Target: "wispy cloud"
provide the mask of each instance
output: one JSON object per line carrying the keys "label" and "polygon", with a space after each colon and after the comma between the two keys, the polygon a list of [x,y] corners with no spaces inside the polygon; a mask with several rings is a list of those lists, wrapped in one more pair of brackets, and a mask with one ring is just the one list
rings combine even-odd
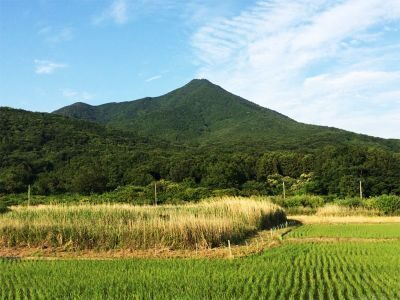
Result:
{"label": "wispy cloud", "polygon": [[46,60],[42,60],[36,59],[34,60],[35,68],[35,73],[38,74],[42,75],[45,74],[53,74],[56,70],[60,69],[68,67],[67,66],[67,64],[61,63],[57,63],[52,61]]}
{"label": "wispy cloud", "polygon": [[96,96],[94,94],[86,91],[78,91],[70,89],[66,88],[68,89],[62,89],[61,92],[64,98],[73,99],[87,101],[92,99]]}
{"label": "wispy cloud", "polygon": [[52,31],[52,27],[50,26],[44,26],[40,28],[37,33],[40,35],[45,35]]}
{"label": "wispy cloud", "polygon": [[162,75],[155,75],[157,76],[153,76],[151,77],[146,79],[145,82],[149,82],[163,78],[162,77]]}
{"label": "wispy cloud", "polygon": [[186,2],[183,0],[111,0],[101,13],[95,15],[92,19],[92,23],[96,25],[102,24],[110,21],[118,25],[126,24],[135,19],[142,17],[147,17],[153,14],[159,18],[172,13],[177,13],[183,6],[184,8]]}
{"label": "wispy cloud", "polygon": [[115,0],[112,4],[109,9],[109,16],[113,19],[115,23],[119,24],[123,24],[127,22],[128,18],[128,4],[127,0]]}
{"label": "wispy cloud", "polygon": [[[399,62],[400,37],[392,33],[400,28],[400,2],[396,0],[387,0],[384,5],[379,0],[355,0],[333,1],[323,0],[307,1],[271,0],[257,2],[255,6],[232,18],[224,18],[202,27],[192,36],[191,43],[199,69],[198,76],[208,78],[234,92],[267,107],[280,111],[300,121],[340,127],[359,132],[388,137],[400,137],[399,133],[393,136],[395,125],[400,116],[400,108],[393,96],[400,92]],[[387,118],[387,122],[379,123]]]}
{"label": "wispy cloud", "polygon": [[48,36],[47,41],[51,43],[59,43],[68,41],[72,40],[74,35],[73,32],[72,28],[67,27],[55,32],[50,36]]}
{"label": "wispy cloud", "polygon": [[56,29],[50,26],[45,26],[41,28],[40,28],[38,32],[39,35],[43,36],[45,42],[49,43],[50,44],[56,44],[72,40],[74,37],[74,33],[72,28],[70,27],[65,27],[58,29]]}
{"label": "wispy cloud", "polygon": [[123,24],[127,23],[128,19],[128,11],[130,3],[130,1],[128,0],[113,0],[109,6],[100,14],[94,17],[93,19],[93,23],[95,24],[99,24],[104,22],[110,20],[116,23],[117,24]]}

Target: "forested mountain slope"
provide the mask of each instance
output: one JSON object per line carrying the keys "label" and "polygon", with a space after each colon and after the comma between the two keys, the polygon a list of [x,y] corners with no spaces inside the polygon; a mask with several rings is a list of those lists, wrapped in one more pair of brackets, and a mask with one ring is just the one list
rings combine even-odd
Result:
{"label": "forested mountain slope", "polygon": [[236,146],[240,149],[247,148],[262,150],[281,150],[314,149],[329,145],[360,145],[380,147],[389,150],[400,151],[400,140],[387,140],[354,133],[329,127],[310,125],[297,122],[279,113],[260,106],[228,92],[205,79],[193,80],[186,85],[163,96],[118,103],[111,103],[95,106],[82,103],[78,103],[59,109],[53,113],[85,120],[99,122],[113,128],[132,131],[144,136],[152,136],[175,142],[194,145]]}
{"label": "forested mountain slope", "polygon": [[84,180],[77,182],[81,179],[93,177],[93,181],[98,181],[97,187],[93,191],[100,191],[107,189],[107,185],[114,187],[124,183],[123,176],[130,176],[125,169],[133,170],[144,165],[147,158],[163,152],[168,148],[170,152],[174,148],[167,143],[139,137],[133,133],[107,129],[102,125],[85,121],[77,120],[53,114],[43,113],[37,113],[0,107],[0,192],[14,192],[25,191],[28,184],[36,182],[39,190],[46,193],[65,191],[81,191],[85,184]]}
{"label": "forested mountain slope", "polygon": [[57,114],[37,113],[0,107],[0,199],[2,194],[25,192],[30,184],[35,194],[54,194],[72,192],[87,194],[111,191],[124,185],[133,188],[123,196],[132,197],[143,190],[137,186],[152,188],[151,184],[162,179],[170,183],[160,188],[175,198],[196,199],[216,189],[225,189],[245,195],[258,194],[277,194],[281,192],[282,180],[287,184],[287,193],[309,193],[327,195],[354,196],[358,193],[359,180],[363,182],[365,196],[387,193],[400,194],[400,161],[399,140],[388,140],[361,135],[332,128],[302,124],[278,113],[259,106],[229,93],[205,80],[194,80],[182,88],[160,97],[120,103],[111,103],[95,107],[80,103],[61,109]]}

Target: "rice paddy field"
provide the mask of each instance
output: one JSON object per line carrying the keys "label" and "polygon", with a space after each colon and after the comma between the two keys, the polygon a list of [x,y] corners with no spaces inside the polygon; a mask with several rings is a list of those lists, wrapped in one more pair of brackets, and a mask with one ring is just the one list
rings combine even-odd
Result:
{"label": "rice paddy field", "polygon": [[[286,228],[270,230],[271,224],[282,221],[279,208],[267,206],[259,203],[245,204],[240,210],[233,201],[231,208],[208,203],[195,207],[185,207],[180,220],[190,219],[191,214],[202,220],[206,216],[211,220],[222,218],[224,225],[229,218],[246,228],[250,228],[237,247],[251,247],[253,231],[264,232],[271,242],[260,251],[243,257],[207,258],[200,254],[187,258],[154,258],[84,259],[80,258],[56,259],[9,257],[0,257],[0,299],[400,299],[400,223],[384,223],[314,224],[298,225]],[[4,220],[15,220],[14,231],[19,221],[24,229],[27,224],[31,224],[35,230],[43,230],[49,224],[76,224],[85,214],[93,223],[99,216],[104,223],[109,217],[103,208],[96,207],[92,216],[86,211],[72,209],[69,216],[64,209],[43,208],[36,209],[19,208],[1,217],[3,241],[8,241],[9,237],[4,238]],[[140,208],[123,209],[118,207],[118,213],[112,210],[114,225],[133,216],[150,226],[154,222],[176,220],[179,216],[175,215],[173,207],[156,207],[143,221]],[[201,232],[205,227],[190,227],[190,221],[178,232]],[[222,238],[222,243],[215,245],[227,249]],[[186,248],[190,244],[176,244]],[[25,243],[26,239],[20,238],[21,243]],[[46,211],[44,219],[41,209]]]}
{"label": "rice paddy field", "polygon": [[262,254],[239,259],[228,260],[224,259],[167,259],[105,260],[20,260],[4,259],[0,261],[0,299],[186,299],[356,299],[400,299],[400,242],[392,241],[384,243],[353,243],[355,242],[287,244],[266,251]]}
{"label": "rice paddy field", "polygon": [[285,237],[290,238],[351,238],[360,239],[364,238],[377,239],[400,239],[400,223],[388,223],[386,224],[328,224],[308,225],[304,225],[288,233]]}

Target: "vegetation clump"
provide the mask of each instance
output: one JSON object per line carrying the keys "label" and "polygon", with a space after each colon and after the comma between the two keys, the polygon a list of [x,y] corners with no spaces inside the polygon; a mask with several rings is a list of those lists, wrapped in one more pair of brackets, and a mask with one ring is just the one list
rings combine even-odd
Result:
{"label": "vegetation clump", "polygon": [[0,214],[8,212],[9,210],[8,206],[4,203],[0,202]]}
{"label": "vegetation clump", "polygon": [[381,195],[383,196],[371,197],[373,198],[367,200],[366,204],[381,211],[385,214],[388,215],[393,215],[400,214],[400,196],[390,195]]}

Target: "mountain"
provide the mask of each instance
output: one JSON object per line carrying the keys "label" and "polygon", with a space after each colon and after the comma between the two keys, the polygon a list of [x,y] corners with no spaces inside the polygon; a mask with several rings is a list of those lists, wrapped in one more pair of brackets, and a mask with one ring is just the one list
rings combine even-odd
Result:
{"label": "mountain", "polygon": [[315,149],[330,145],[355,145],[359,144],[400,151],[400,140],[389,140],[367,136],[329,127],[310,125],[297,122],[284,115],[277,112],[260,106],[231,93],[205,79],[195,79],[182,87],[162,96],[118,103],[109,103],[97,106],[93,106],[79,102],[55,111],[56,114],[104,124],[111,128],[135,132],[141,135],[194,146],[208,146],[249,148],[271,150],[278,150]]}
{"label": "mountain", "polygon": [[[113,121],[96,123],[99,117],[98,108],[82,104],[71,106],[70,111],[93,120],[89,121],[46,113],[39,113],[0,107],[0,205],[5,195],[26,192],[29,184],[34,195],[69,193],[89,194],[116,191],[114,200],[133,201],[138,197],[150,199],[154,181],[163,179],[159,186],[161,195],[170,199],[195,200],[213,195],[212,189],[228,189],[215,192],[249,195],[258,194],[280,194],[280,182],[285,178],[289,193],[292,185],[297,189],[299,181],[307,193],[352,196],[356,195],[360,178],[362,178],[365,195],[400,194],[400,152],[396,150],[398,141],[373,138],[334,129],[302,124],[230,94],[206,82],[196,81],[191,84],[200,84],[197,99],[195,90],[188,98],[183,93],[185,88],[155,99],[140,100],[145,108],[140,114],[136,102],[110,105],[114,110],[113,115],[108,108],[103,116],[117,115],[115,111],[120,110],[120,123]],[[148,114],[152,118],[138,117],[155,131],[153,135],[142,136],[149,130],[140,123],[135,129],[129,122],[139,122],[120,109],[123,104],[138,116]],[[186,121],[193,117],[207,122],[207,130],[200,131],[195,135],[200,123]],[[202,110],[212,114],[212,108],[203,104],[207,102],[215,109],[217,103],[221,111],[209,116],[204,112],[201,119],[195,114]],[[164,102],[176,105],[181,111],[183,123],[178,117]],[[189,117],[181,110],[187,107],[194,108],[188,111]],[[162,112],[170,112],[175,117],[165,116]],[[209,97],[205,97],[203,89],[210,91]],[[158,123],[150,123],[157,116]],[[215,89],[221,93],[219,98],[215,93]]]}

